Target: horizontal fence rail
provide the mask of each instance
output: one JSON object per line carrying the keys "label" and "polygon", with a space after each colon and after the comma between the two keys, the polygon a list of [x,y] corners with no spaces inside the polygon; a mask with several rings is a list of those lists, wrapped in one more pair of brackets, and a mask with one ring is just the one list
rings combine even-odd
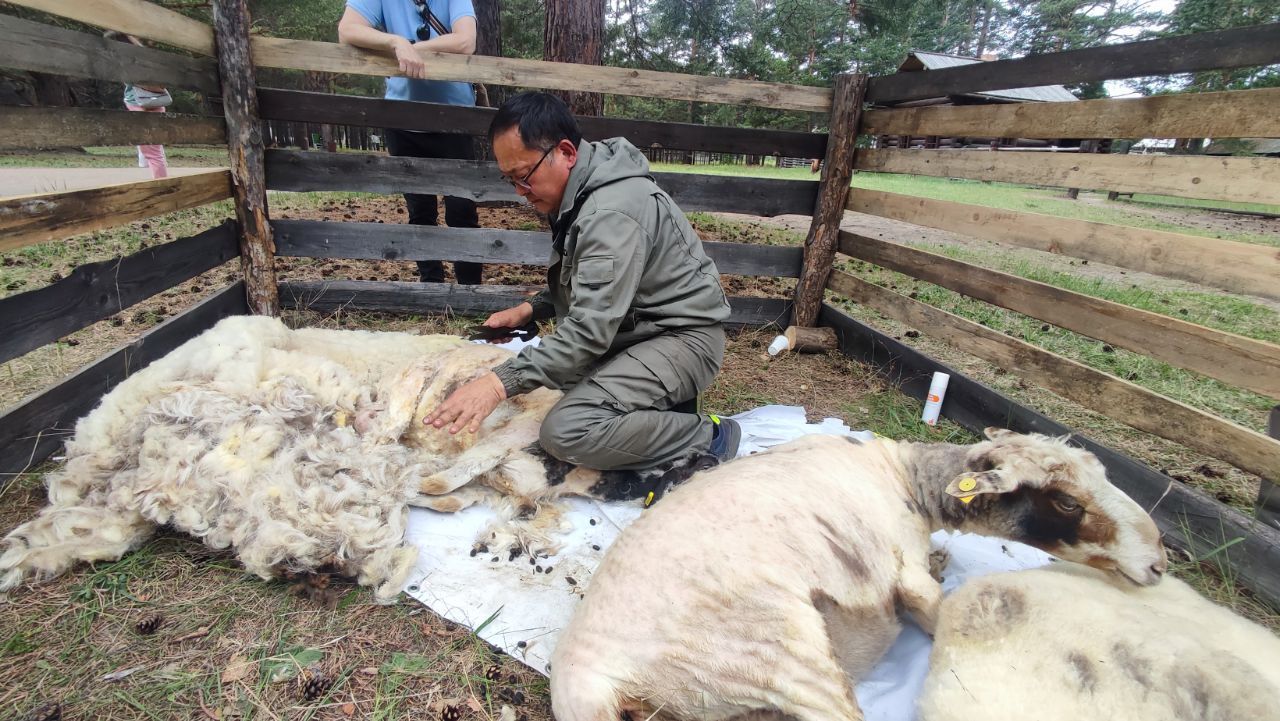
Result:
{"label": "horizontal fence rail", "polygon": [[[280,284],[281,308],[330,312],[338,310],[353,310],[401,313],[443,312],[468,315],[490,313],[509,308],[531,297],[545,286],[506,286],[490,285],[468,286],[448,284],[405,282],[352,281],[289,281]],[[784,328],[790,321],[791,301],[783,299],[748,297],[730,297],[731,314],[726,323],[733,326],[759,326],[774,324]]]}
{"label": "horizontal fence rail", "polygon": [[[470,198],[477,201],[520,201],[511,185],[503,180],[495,163],[488,162],[381,156],[373,154],[308,152],[269,150],[266,154],[267,188],[271,190],[304,191],[342,190],[381,193],[428,193]],[[658,185],[668,192],[684,211],[713,211],[746,213],[763,216],[812,213],[817,191],[817,181],[799,181],[676,173],[653,173]]]}
{"label": "horizontal fence rail", "polygon": [[0,299],[0,364],[110,316],[134,304],[218,266],[239,255],[234,220],[221,225],[196,235],[142,250],[133,255],[79,266],[62,279],[46,287]]}
{"label": "horizontal fence rail", "polygon": [[1280,205],[1280,162],[1269,158],[1176,157],[1172,156],[1032,153],[1011,151],[862,149],[856,152],[855,168],[859,170],[1086,189]]}
{"label": "horizontal fence rail", "polygon": [[126,83],[150,83],[211,93],[218,92],[216,65],[212,60],[191,58],[155,49],[139,47],[95,35],[67,30],[6,15],[0,26],[0,67]]}
{"label": "horizontal fence rail", "polygon": [[226,125],[221,118],[165,113],[137,113],[128,111],[59,107],[0,107],[0,149],[24,149],[147,144],[173,145],[192,144],[227,144]]}
{"label": "horizontal fence rail", "polygon": [[231,197],[231,177],[226,170],[112,185],[89,189],[0,199],[0,252],[44,241],[117,226],[148,217],[199,206]]}
{"label": "horizontal fence rail", "polygon": [[1129,382],[882,287],[841,271],[833,271],[827,287],[851,300],[944,341],[954,347],[1014,373],[1061,396],[1132,427],[1181,444],[1264,477],[1280,478],[1280,442]]}
{"label": "horizontal fence rail", "polygon": [[215,49],[213,35],[210,26],[172,10],[144,0],[93,0],[85,3],[66,0],[8,0],[8,4],[26,7],[103,28],[115,30],[209,56],[214,55]]}
{"label": "horizontal fence rail", "polygon": [[224,317],[248,313],[243,283],[234,283],[79,371],[57,385],[32,396],[0,415],[0,484],[40,464],[59,448],[72,432],[76,421],[98,405],[104,395],[126,378],[212,326]]}
{"label": "horizontal fence rail", "polygon": [[[426,79],[470,82],[555,90],[569,90],[763,107],[811,112],[828,112],[831,106],[832,90],[825,88],[612,67],[473,55],[451,54],[419,50],[426,64]],[[387,76],[401,75],[399,65],[393,57],[332,43],[261,37],[254,37],[251,46],[252,56],[257,66],[324,72]]]}
{"label": "horizontal fence rail", "polygon": [[[279,220],[272,223],[277,256],[391,260],[438,260],[547,266],[551,255],[551,235],[545,232],[480,228],[474,229],[398,224],[296,220]],[[703,242],[704,247],[720,272],[725,274],[798,278],[803,254],[802,248],[726,242]]]}
{"label": "horizontal fence rail", "polygon": [[1128,99],[1103,99],[1074,102],[1021,103],[963,106],[949,106],[872,110],[864,114],[862,133],[935,136],[968,136],[1022,138],[1067,138],[1186,137],[1209,138],[1280,137],[1280,87],[1253,90],[1173,95]]}
{"label": "horizontal fence rail", "polygon": [[[263,119],[458,133],[480,136],[486,135],[496,109],[391,100],[277,89],[258,88],[259,113]],[[622,136],[640,148],[660,148],[754,155],[778,155],[787,157],[818,158],[824,154],[828,135],[820,133],[743,128],[585,116],[576,116],[585,138],[592,140]]]}
{"label": "horizontal fence rail", "polygon": [[1078,333],[1274,398],[1280,398],[1280,346],[1100,299],[951,259],[946,256],[841,230],[839,252],[1053,324]]}
{"label": "horizontal fence rail", "polygon": [[[1197,558],[1203,557],[1229,571],[1231,576],[1272,605],[1280,609],[1280,530],[1269,528],[1143,464],[1077,433],[1072,440],[1096,455],[1105,466],[1110,480],[1151,513],[1167,542]],[[1056,436],[1074,434],[1073,430],[977,382],[905,344],[854,319],[829,304],[824,304],[819,323],[835,328],[843,354],[869,365],[911,397],[924,401],[933,372],[947,372],[951,377],[941,414],[979,434],[984,427],[995,426],[1025,433],[1033,432]]]}
{"label": "horizontal fence rail", "polygon": [[871,79],[867,95],[868,102],[881,104],[997,90],[1193,72],[1218,69],[1263,66],[1280,63],[1280,24],[1270,24],[1169,38],[1054,53],[919,72],[900,73]]}
{"label": "horizontal fence rail", "polygon": [[846,209],[1017,246],[1090,260],[1207,285],[1235,293],[1244,293],[1280,300],[1280,254],[1273,247],[1124,226],[855,188],[850,193]]}

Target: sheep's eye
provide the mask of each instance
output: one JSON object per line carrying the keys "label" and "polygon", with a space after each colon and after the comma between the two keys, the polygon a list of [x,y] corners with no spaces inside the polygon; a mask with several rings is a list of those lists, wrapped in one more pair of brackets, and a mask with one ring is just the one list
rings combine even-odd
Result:
{"label": "sheep's eye", "polygon": [[1065,514],[1075,514],[1081,510],[1081,506],[1077,500],[1068,495],[1062,494],[1057,494],[1052,500],[1055,507],[1061,512]]}

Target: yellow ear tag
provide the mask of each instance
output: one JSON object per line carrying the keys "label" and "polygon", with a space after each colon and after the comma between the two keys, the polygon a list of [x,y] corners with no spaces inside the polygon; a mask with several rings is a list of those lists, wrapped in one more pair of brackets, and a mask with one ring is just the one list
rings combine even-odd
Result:
{"label": "yellow ear tag", "polygon": [[343,411],[340,410],[335,412],[334,417],[334,421],[336,426],[342,427],[346,426],[347,422],[347,414]]}
{"label": "yellow ear tag", "polygon": [[977,486],[977,482],[975,478],[971,477],[965,477],[959,481],[957,486],[960,491],[966,492],[973,491]]}
{"label": "yellow ear tag", "polygon": [[644,508],[648,508],[652,503],[654,499],[655,495],[653,491],[649,491],[647,495],[643,505]]}
{"label": "yellow ear tag", "polygon": [[964,496],[958,498],[963,504],[967,505],[972,502],[972,501],[976,496],[976,494],[972,495]]}

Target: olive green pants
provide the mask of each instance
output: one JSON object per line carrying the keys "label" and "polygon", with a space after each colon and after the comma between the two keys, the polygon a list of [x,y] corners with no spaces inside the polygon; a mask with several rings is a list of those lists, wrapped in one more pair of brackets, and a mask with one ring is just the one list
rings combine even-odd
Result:
{"label": "olive green pants", "polygon": [[569,389],[548,414],[541,427],[540,442],[545,451],[561,460],[600,470],[644,470],[708,449],[713,435],[710,420],[696,413],[675,411],[671,408],[693,399],[710,384],[722,365],[726,339],[722,325],[673,330],[642,342],[603,359],[585,378]]}

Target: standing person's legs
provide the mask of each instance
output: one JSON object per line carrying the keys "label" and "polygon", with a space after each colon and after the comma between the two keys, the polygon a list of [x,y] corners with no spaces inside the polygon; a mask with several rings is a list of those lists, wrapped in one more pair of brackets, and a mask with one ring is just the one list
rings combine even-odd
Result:
{"label": "standing person's legs", "polygon": [[[417,133],[388,129],[385,140],[390,155],[401,156],[474,160],[474,140],[470,136],[457,134]],[[449,227],[475,228],[480,226],[474,200],[446,195],[445,200],[445,221]],[[437,201],[435,195],[405,194],[411,224],[436,225],[438,221]],[[481,282],[482,264],[469,262],[454,262],[455,275],[459,284],[477,284]],[[425,282],[444,282],[443,264],[439,261],[418,261],[420,278]]]}
{"label": "standing person's legs", "polygon": [[644,470],[710,449],[713,433],[712,424],[705,416],[671,411],[674,406],[695,397],[712,382],[722,363],[726,341],[722,326],[675,330],[630,347],[603,362],[593,373],[569,390],[544,419],[539,440],[546,452],[562,460],[600,470]]}
{"label": "standing person's legs", "polygon": [[[167,159],[162,145],[137,145],[139,155],[145,166],[150,167],[153,179],[167,178]],[[164,112],[166,108],[147,108],[126,104],[126,108],[131,111],[154,112]]]}

